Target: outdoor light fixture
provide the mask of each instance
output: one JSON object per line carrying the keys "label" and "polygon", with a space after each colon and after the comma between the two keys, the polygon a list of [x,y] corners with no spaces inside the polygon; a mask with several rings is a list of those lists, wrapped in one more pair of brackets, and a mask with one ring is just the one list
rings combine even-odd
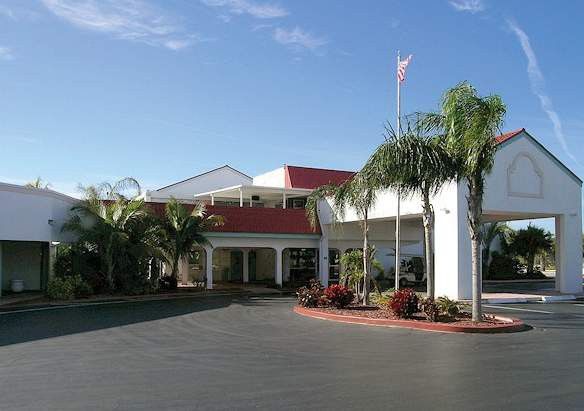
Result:
{"label": "outdoor light fixture", "polygon": [[48,224],[52,226],[53,224],[54,226],[54,220],[52,219],[48,219]]}

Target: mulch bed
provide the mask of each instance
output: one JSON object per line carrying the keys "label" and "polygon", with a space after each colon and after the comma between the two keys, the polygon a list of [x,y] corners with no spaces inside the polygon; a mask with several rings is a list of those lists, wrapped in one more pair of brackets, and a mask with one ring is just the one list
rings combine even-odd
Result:
{"label": "mulch bed", "polygon": [[[404,319],[396,316],[392,311],[387,308],[383,308],[376,306],[350,306],[343,309],[338,309],[331,307],[325,307],[311,308],[314,310],[338,315],[353,316],[379,319],[404,320]],[[471,321],[470,314],[462,312],[457,318],[442,318],[438,323],[446,323],[466,326],[487,327],[497,324],[506,324],[509,322],[490,315],[486,316],[483,322],[478,323]],[[422,313],[417,313],[412,317],[405,320],[419,321],[431,323]]]}
{"label": "mulch bed", "polygon": [[372,306],[351,306],[344,309],[338,309],[329,307],[307,308],[296,306],[293,311],[304,316],[341,322],[381,326],[410,328],[431,331],[474,333],[497,333],[523,331],[531,328],[518,319],[491,315],[486,315],[482,322],[473,322],[469,314],[464,312],[456,318],[435,322],[428,321],[421,312],[408,319],[398,318],[388,309]]}

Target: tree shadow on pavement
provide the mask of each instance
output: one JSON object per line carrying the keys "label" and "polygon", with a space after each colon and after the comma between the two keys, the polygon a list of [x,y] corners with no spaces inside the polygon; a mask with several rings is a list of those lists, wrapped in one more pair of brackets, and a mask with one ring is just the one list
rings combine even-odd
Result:
{"label": "tree shadow on pavement", "polygon": [[168,300],[111,303],[99,305],[57,307],[50,309],[21,312],[6,312],[0,314],[0,347],[13,344],[109,328],[150,321],[227,307],[233,302],[233,297],[229,296],[200,298],[187,298]]}

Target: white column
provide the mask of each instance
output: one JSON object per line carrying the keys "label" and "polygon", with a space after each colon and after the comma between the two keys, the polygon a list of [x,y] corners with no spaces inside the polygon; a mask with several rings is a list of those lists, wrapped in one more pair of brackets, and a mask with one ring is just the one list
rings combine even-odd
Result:
{"label": "white column", "polygon": [[239,193],[240,207],[243,207],[243,192],[242,188],[239,188]]}
{"label": "white column", "polygon": [[283,209],[284,209],[288,208],[286,206],[286,193],[284,190],[283,195]]}
{"label": "white column", "polygon": [[283,273],[282,266],[283,268],[282,259],[282,255],[283,251],[280,247],[275,249],[276,253],[276,264],[275,281],[277,286],[281,287],[283,283]]}
{"label": "white column", "polygon": [[582,222],[580,210],[570,214],[563,214],[555,217],[556,255],[556,289],[562,293],[582,293],[582,237],[581,230]]}
{"label": "white column", "polygon": [[243,283],[248,283],[249,281],[249,251],[248,249],[244,249],[242,250],[243,256],[243,261],[242,259],[243,269]]}
{"label": "white column", "polygon": [[205,246],[206,258],[205,257],[206,265],[205,263],[206,267],[205,273],[206,271],[207,285],[207,289],[213,289],[213,247],[209,246]]}
{"label": "white column", "polygon": [[323,226],[322,231],[321,237],[319,243],[319,279],[322,285],[326,287],[328,286],[329,276],[329,247],[328,228]]}
{"label": "white column", "polygon": [[210,194],[211,200],[211,205],[213,205],[214,207],[215,203],[215,198],[214,194]]}
{"label": "white column", "polygon": [[57,245],[52,245],[54,244],[49,243],[49,251],[48,260],[49,258],[48,265],[48,274],[49,278],[55,277],[54,276],[54,265],[57,255]]}
{"label": "white column", "polygon": [[435,228],[434,232],[435,256],[435,289],[436,297],[446,296],[455,300],[472,298],[471,244],[467,223],[466,185],[462,183],[458,185],[454,183],[444,188],[441,194],[441,201],[435,202]]}

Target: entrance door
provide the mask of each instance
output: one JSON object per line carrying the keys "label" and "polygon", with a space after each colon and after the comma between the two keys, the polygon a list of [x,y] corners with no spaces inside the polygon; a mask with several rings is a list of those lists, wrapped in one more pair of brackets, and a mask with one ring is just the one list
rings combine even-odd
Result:
{"label": "entrance door", "polygon": [[239,250],[235,250],[231,251],[230,258],[230,281],[235,282],[243,282],[243,252]]}

